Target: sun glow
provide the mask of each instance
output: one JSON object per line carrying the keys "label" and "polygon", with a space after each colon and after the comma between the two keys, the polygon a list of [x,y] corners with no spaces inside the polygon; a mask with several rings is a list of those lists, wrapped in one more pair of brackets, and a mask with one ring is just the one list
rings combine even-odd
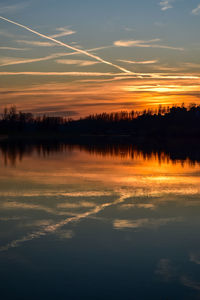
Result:
{"label": "sun glow", "polygon": [[133,92],[140,92],[138,91],[145,92],[154,92],[163,93],[170,92],[187,92],[198,91],[200,87],[199,85],[184,86],[178,85],[161,85],[157,84],[159,85],[153,85],[129,86],[124,87],[125,92],[126,91]]}

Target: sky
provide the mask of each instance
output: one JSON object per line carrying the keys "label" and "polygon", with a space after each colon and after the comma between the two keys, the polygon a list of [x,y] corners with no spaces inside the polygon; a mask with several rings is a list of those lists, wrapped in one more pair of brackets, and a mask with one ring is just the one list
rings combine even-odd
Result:
{"label": "sky", "polygon": [[93,113],[127,110],[141,110],[149,108],[155,109],[160,105],[166,106],[195,103],[200,104],[200,63],[199,59],[200,43],[200,0],[96,0],[56,0],[0,0],[0,112],[5,107],[15,106],[20,110],[36,114],[65,115],[74,118],[78,118]]}

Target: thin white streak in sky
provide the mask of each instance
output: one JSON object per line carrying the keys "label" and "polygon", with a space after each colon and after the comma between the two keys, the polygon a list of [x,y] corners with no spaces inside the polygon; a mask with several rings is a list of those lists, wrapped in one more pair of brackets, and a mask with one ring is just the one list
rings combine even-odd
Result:
{"label": "thin white streak in sky", "polygon": [[[20,75],[40,76],[119,76],[117,75],[123,76],[127,74],[125,73],[113,73],[89,72],[0,72],[0,76],[6,76],[11,75],[15,76]],[[130,75],[134,75],[134,73],[130,73]]]}
{"label": "thin white streak in sky", "polygon": [[89,76],[87,77],[94,76],[99,77],[103,76],[116,77],[118,76],[126,78],[140,78],[146,77],[144,78],[163,79],[200,79],[200,77],[195,75],[186,74],[182,75],[171,75],[167,73],[127,73],[110,73],[90,72],[0,72],[0,76],[16,76],[20,75],[39,76]]}
{"label": "thin white streak in sky", "polygon": [[1,19],[17,26],[23,28],[36,35],[54,42],[64,47],[75,51],[90,57],[100,62],[114,67],[120,70],[125,73],[131,73],[130,71],[119,66],[103,59],[98,56],[92,54],[86,51],[69,45],[53,38],[40,33],[28,27],[21,24],[0,16],[0,20]]}

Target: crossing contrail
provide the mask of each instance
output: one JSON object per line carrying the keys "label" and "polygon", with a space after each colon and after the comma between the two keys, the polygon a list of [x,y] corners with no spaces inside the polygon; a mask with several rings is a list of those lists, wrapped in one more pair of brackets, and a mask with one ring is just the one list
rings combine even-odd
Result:
{"label": "crossing contrail", "polygon": [[0,15],[0,19],[1,19],[17,26],[23,28],[36,35],[54,42],[55,43],[66,48],[73,50],[80,53],[92,58],[102,63],[109,65],[118,69],[125,73],[132,73],[132,72],[128,70],[110,62],[90,53],[85,50],[79,49],[77,48],[62,42],[46,35],[40,33],[26,26],[8,19],[1,16]]}

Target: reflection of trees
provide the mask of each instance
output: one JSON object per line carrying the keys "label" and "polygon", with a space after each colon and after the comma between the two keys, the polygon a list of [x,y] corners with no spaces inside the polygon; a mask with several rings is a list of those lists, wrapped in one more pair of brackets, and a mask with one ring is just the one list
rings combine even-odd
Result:
{"label": "reflection of trees", "polygon": [[11,142],[5,141],[0,143],[0,152],[5,165],[9,164],[14,166],[23,159],[24,156],[29,156],[34,155],[46,157],[58,153],[65,153],[67,155],[74,150],[77,150],[90,153],[90,154],[104,157],[108,156],[112,157],[129,158],[133,160],[139,158],[145,160],[156,160],[160,163],[167,163],[171,162],[175,164],[180,161],[182,165],[187,164],[193,165],[200,164],[200,145],[199,147],[195,144],[185,145],[183,140],[183,145],[179,144],[163,145],[162,147],[158,144],[153,145],[150,143],[133,145],[129,143],[105,143],[101,141],[95,143],[85,140],[84,142],[79,141],[79,143],[72,142],[70,143],[51,141],[43,142],[20,142],[15,141]]}
{"label": "reflection of trees", "polygon": [[40,143],[34,143],[14,142],[10,142],[12,143],[6,142],[2,142],[0,145],[0,152],[3,158],[4,163],[5,165],[10,164],[13,166],[15,166],[17,162],[23,161],[22,160],[24,156],[30,156],[34,153],[39,156],[41,156],[45,157],[57,152],[66,152],[66,147],[69,151],[70,147],[62,143],[44,143],[46,144]]}

